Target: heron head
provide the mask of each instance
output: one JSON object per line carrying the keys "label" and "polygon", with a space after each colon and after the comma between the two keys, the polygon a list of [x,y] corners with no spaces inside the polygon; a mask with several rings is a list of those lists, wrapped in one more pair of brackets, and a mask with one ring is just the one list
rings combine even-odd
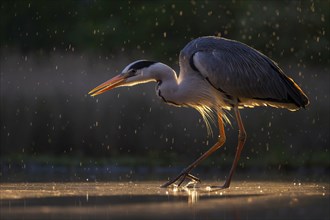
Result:
{"label": "heron head", "polygon": [[123,69],[122,73],[103,83],[91,90],[88,94],[92,95],[90,96],[95,96],[103,93],[114,88],[122,86],[131,86],[152,81],[156,81],[156,80],[152,75],[150,70],[151,70],[152,65],[153,65],[159,62],[157,62],[144,60],[139,60],[130,64]]}

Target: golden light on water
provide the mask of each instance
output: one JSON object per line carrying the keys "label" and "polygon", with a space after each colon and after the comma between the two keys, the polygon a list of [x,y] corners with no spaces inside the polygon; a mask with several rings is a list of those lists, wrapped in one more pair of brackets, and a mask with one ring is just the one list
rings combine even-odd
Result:
{"label": "golden light on water", "polygon": [[189,218],[199,213],[205,213],[231,215],[232,212],[246,218],[259,218],[260,210],[271,213],[275,210],[281,210],[300,217],[300,212],[306,215],[323,217],[327,215],[330,183],[304,183],[253,181],[249,182],[234,182],[230,188],[225,190],[215,190],[209,186],[217,184],[213,182],[206,182],[202,184],[189,184],[183,187],[160,188],[161,182],[109,182],[37,183],[0,183],[0,199],[1,219],[28,217],[48,218],[49,217],[73,216],[77,218],[88,216],[112,217],[117,218],[142,216],[148,218],[156,218],[160,215],[174,219]]}

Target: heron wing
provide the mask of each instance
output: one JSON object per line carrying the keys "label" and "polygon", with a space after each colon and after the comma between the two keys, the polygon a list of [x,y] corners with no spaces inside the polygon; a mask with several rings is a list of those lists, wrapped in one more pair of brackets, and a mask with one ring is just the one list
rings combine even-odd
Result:
{"label": "heron wing", "polygon": [[192,68],[197,70],[201,74],[217,89],[225,94],[238,100],[243,99],[251,99],[283,103],[293,103],[298,107],[305,106],[307,101],[302,99],[304,95],[299,87],[293,81],[293,80],[286,76],[276,63],[261,53],[245,45],[234,45],[229,48],[213,49],[198,51],[192,54],[191,61]]}

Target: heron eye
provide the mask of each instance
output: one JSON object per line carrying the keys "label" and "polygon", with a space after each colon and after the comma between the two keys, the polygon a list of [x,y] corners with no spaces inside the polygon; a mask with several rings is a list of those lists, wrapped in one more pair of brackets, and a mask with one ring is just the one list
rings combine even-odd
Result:
{"label": "heron eye", "polygon": [[135,75],[137,71],[134,69],[130,69],[132,70],[129,70],[127,74],[130,76],[135,76]]}
{"label": "heron eye", "polygon": [[133,76],[135,75],[137,71],[135,69],[131,69],[133,70],[130,70],[130,75]]}

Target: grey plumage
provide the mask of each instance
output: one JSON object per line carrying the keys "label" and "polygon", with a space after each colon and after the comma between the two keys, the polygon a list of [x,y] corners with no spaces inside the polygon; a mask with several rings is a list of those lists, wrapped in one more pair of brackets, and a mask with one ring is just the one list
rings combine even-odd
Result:
{"label": "grey plumage", "polygon": [[194,71],[199,73],[209,81],[211,85],[223,93],[227,100],[233,104],[237,101],[239,106],[247,106],[270,105],[276,107],[283,107],[294,110],[304,107],[308,104],[308,100],[306,96],[298,86],[288,77],[282,71],[275,62],[256,50],[242,43],[224,38],[212,37],[202,37],[194,40],[187,44],[180,53],[180,66],[191,66],[190,72]]}
{"label": "grey plumage", "polygon": [[191,170],[225,143],[226,139],[224,125],[224,120],[229,122],[223,109],[233,110],[235,114],[239,133],[235,157],[229,174],[223,186],[216,187],[220,189],[228,188],[237,165],[246,140],[246,133],[238,108],[270,105],[269,106],[285,108],[293,111],[306,106],[309,102],[307,97],[300,88],[291,78],[287,77],[274,61],[252,48],[240,42],[216,37],[202,37],[191,41],[182,50],[179,57],[180,71],[179,77],[172,68],[160,62],[141,60],[136,61],[130,64],[118,75],[98,86],[89,92],[93,97],[113,88],[121,86],[130,86],[150,82],[157,82],[156,91],[164,102],[178,106],[186,106],[194,108],[200,112],[207,126],[209,133],[211,133],[210,120],[214,122],[217,115],[219,132],[218,141],[207,151],[185,169],[175,178],[165,183],[162,187],[166,187],[178,181],[179,187],[187,177],[199,182],[199,179],[190,174]]}

